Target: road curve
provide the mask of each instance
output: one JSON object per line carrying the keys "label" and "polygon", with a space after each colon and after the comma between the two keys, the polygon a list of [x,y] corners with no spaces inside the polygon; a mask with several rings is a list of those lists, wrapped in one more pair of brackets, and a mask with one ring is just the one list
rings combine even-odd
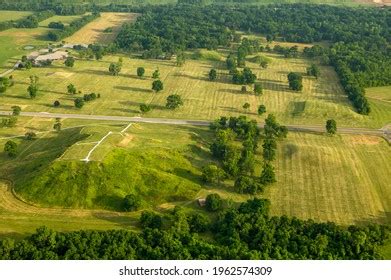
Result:
{"label": "road curve", "polygon": [[[21,116],[48,118],[75,119],[94,120],[117,121],[136,123],[150,123],[155,124],[178,125],[208,126],[210,125],[210,121],[199,120],[179,119],[155,118],[134,117],[116,116],[93,115],[77,114],[64,114],[60,113],[38,112],[21,112]],[[363,134],[381,136],[388,138],[389,141],[391,137],[391,131],[385,128],[380,129],[358,128],[338,127],[338,133],[347,134]],[[308,132],[325,132],[325,128],[323,126],[315,125],[286,125],[289,131]],[[0,111],[0,115],[11,115],[12,111]],[[260,123],[259,126],[263,127],[265,123]]]}

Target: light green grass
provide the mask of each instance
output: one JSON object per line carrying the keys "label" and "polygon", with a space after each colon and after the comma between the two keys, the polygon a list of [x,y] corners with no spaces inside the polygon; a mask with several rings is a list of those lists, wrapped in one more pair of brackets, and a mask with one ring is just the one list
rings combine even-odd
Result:
{"label": "light green grass", "polygon": [[49,18],[39,23],[39,26],[44,27],[48,27],[48,25],[52,22],[61,22],[66,25],[68,25],[72,22],[82,17],[82,15],[68,16],[64,16],[56,15],[54,16]]}
{"label": "light green grass", "polygon": [[276,163],[278,183],[268,188],[266,196],[272,200],[272,213],[278,215],[286,214],[304,219],[312,219],[326,221],[332,221],[342,224],[352,224],[372,222],[390,223],[391,219],[390,213],[391,207],[391,179],[390,175],[391,165],[391,148],[387,142],[381,138],[370,136],[359,136],[347,135],[331,137],[316,134],[290,133],[288,139],[279,144],[277,165]]}
{"label": "light green grass", "polygon": [[[320,66],[323,75],[318,79],[305,76],[303,92],[294,92],[288,89],[287,74],[292,71],[304,73],[312,61],[304,59],[286,59],[279,55],[267,54],[272,60],[268,68],[263,70],[258,64],[247,62],[248,66],[258,75],[259,81],[264,86],[264,94],[259,97],[254,95],[250,86],[247,94],[241,93],[241,86],[232,84],[230,76],[225,68],[224,62],[218,62],[202,60],[188,60],[184,67],[176,67],[174,61],[147,60],[125,57],[120,75],[115,77],[108,74],[109,63],[119,60],[114,56],[107,56],[101,61],[77,60],[73,69],[67,68],[60,61],[48,68],[36,68],[29,71],[21,71],[13,72],[16,84],[1,97],[1,109],[17,104],[23,106],[26,111],[42,111],[107,115],[139,116],[139,104],[145,103],[150,104],[154,110],[144,115],[150,117],[201,119],[212,120],[223,115],[238,115],[245,114],[252,118],[264,120],[256,115],[257,106],[265,103],[268,113],[274,113],[283,124],[316,124],[323,125],[327,119],[335,118],[340,126],[357,127],[380,127],[391,122],[390,112],[387,104],[379,104],[377,100],[370,100],[374,112],[368,116],[359,115],[354,110],[338,81],[335,71],[330,67]],[[73,100],[76,96],[66,95],[66,87],[70,82],[84,93],[95,92],[101,94],[101,98],[85,105],[81,110],[74,108]],[[30,100],[27,96],[28,77],[33,74],[40,77],[40,92],[36,100]],[[184,101],[184,106],[174,111],[165,109],[166,97],[171,94],[180,94]],[[157,94],[151,90],[152,74],[155,69],[159,69],[165,89]],[[207,75],[211,68],[218,68],[218,79],[214,82],[208,81]],[[146,68],[146,78],[136,77],[136,69],[141,66]],[[59,108],[52,108],[54,100],[58,100],[64,105]],[[241,108],[246,101],[251,104],[250,110],[245,111]]]}
{"label": "light green grass", "polygon": [[0,22],[8,21],[13,20],[13,21],[21,19],[28,16],[32,14],[32,12],[26,11],[10,11],[0,10]]}

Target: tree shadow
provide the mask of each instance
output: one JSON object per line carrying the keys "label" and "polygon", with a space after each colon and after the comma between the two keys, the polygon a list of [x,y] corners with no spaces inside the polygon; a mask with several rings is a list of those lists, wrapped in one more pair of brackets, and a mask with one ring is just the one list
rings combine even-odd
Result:
{"label": "tree shadow", "polygon": [[187,74],[181,73],[176,73],[172,75],[175,77],[181,77],[190,79],[194,80],[203,81],[208,81],[208,79],[205,75],[205,77],[195,77]]}
{"label": "tree shadow", "polygon": [[174,168],[173,172],[176,176],[181,177],[185,179],[193,182],[197,184],[202,184],[202,180],[201,180],[200,176],[195,174],[189,170],[181,168]]}
{"label": "tree shadow", "polygon": [[114,89],[116,89],[124,91],[134,91],[146,93],[153,93],[153,90],[142,88],[137,87],[121,86],[114,86]]}
{"label": "tree shadow", "polygon": [[94,204],[99,206],[105,209],[109,210],[118,211],[122,211],[123,209],[123,198],[117,195],[107,194],[103,195],[100,195],[93,199]]}
{"label": "tree shadow", "polygon": [[112,110],[121,112],[125,113],[140,114],[141,112],[137,110],[130,109],[120,108],[113,108]]}

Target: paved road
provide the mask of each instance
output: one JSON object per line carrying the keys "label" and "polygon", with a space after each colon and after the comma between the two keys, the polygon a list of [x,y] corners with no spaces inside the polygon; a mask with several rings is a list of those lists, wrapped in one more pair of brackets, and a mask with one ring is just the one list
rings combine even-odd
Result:
{"label": "paved road", "polygon": [[[151,123],[156,124],[179,125],[208,126],[211,121],[195,120],[185,120],[175,119],[155,118],[134,117],[114,116],[94,115],[72,114],[51,113],[45,112],[22,112],[21,115],[23,116],[47,118],[76,119],[95,120],[118,121],[137,123]],[[347,134],[362,134],[382,136],[386,137],[390,142],[391,138],[391,131],[385,127],[381,129],[359,128],[338,127],[338,133]],[[314,132],[324,132],[325,128],[322,126],[314,125],[286,125],[289,131]],[[0,115],[10,115],[11,111],[0,111]],[[264,123],[260,123],[260,126],[263,127]]]}

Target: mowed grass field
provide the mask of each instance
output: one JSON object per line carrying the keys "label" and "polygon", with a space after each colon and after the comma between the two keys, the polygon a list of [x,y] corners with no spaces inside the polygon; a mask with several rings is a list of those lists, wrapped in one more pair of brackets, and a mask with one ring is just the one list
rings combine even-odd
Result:
{"label": "mowed grass field", "polygon": [[[82,28],[71,36],[65,39],[66,42],[73,43],[83,43],[87,44],[96,43],[106,44],[111,42],[114,40],[122,25],[127,22],[131,22],[135,20],[138,14],[128,13],[101,13],[100,17]],[[106,28],[112,28],[112,32],[104,32]]]}
{"label": "mowed grass field", "polygon": [[266,196],[272,200],[272,214],[281,215],[285,214],[305,219],[312,219],[326,221],[334,221],[341,224],[351,224],[371,222],[391,223],[391,178],[390,174],[391,166],[391,149],[389,145],[384,139],[372,136],[348,135],[338,135],[334,137],[329,137],[322,135],[298,133],[290,133],[287,139],[278,145],[278,158],[276,166],[278,182],[267,190]]}
{"label": "mowed grass field", "polygon": [[[110,63],[119,61],[117,56],[107,56],[101,61],[77,60],[73,68],[66,68],[61,61],[48,68],[35,68],[29,71],[15,71],[13,74],[16,84],[0,97],[0,109],[7,109],[11,106],[17,104],[27,111],[73,113],[107,115],[140,116],[139,105],[143,103],[150,104],[153,110],[144,116],[149,117],[180,118],[212,120],[224,115],[246,115],[261,121],[263,117],[257,117],[257,107],[261,104],[266,105],[267,112],[275,114],[280,122],[286,124],[316,124],[323,125],[327,119],[333,118],[337,120],[339,126],[356,127],[381,127],[391,122],[391,104],[370,98],[373,112],[368,116],[359,115],[354,110],[339,84],[337,76],[332,67],[320,66],[322,74],[319,79],[304,77],[304,88],[302,92],[291,91],[288,87],[287,74],[292,71],[304,73],[312,61],[303,58],[287,59],[273,53],[263,53],[272,60],[268,69],[261,69],[259,65],[251,62],[251,56],[246,64],[258,75],[258,82],[262,84],[264,91],[263,96],[255,96],[250,85],[247,93],[241,93],[241,85],[234,85],[223,61],[225,52],[221,50],[220,54],[202,55],[198,60],[188,59],[183,67],[176,67],[174,61],[156,60],[144,60],[136,58],[123,57],[122,71],[119,76],[111,76],[108,71]],[[81,110],[74,108],[73,100],[77,96],[71,96],[66,93],[66,87],[71,83],[84,93],[96,92],[101,94],[101,98],[85,105]],[[26,92],[29,76],[34,74],[40,78],[40,93],[35,100],[29,99]],[[183,98],[184,106],[174,111],[165,109],[166,97],[172,94],[179,94]],[[159,69],[165,90],[156,94],[151,90],[152,72]],[[218,80],[211,83],[208,79],[208,72],[215,67],[218,72]],[[137,67],[144,67],[146,71],[145,77],[139,78],[136,74]],[[52,103],[58,99],[62,104],[61,108],[53,108]],[[252,106],[246,111],[241,107],[247,102]],[[216,60],[220,55],[221,61]]]}
{"label": "mowed grass field", "polygon": [[26,11],[10,11],[0,10],[0,22],[8,21],[13,20],[18,20],[28,16],[32,14],[32,12]]}

